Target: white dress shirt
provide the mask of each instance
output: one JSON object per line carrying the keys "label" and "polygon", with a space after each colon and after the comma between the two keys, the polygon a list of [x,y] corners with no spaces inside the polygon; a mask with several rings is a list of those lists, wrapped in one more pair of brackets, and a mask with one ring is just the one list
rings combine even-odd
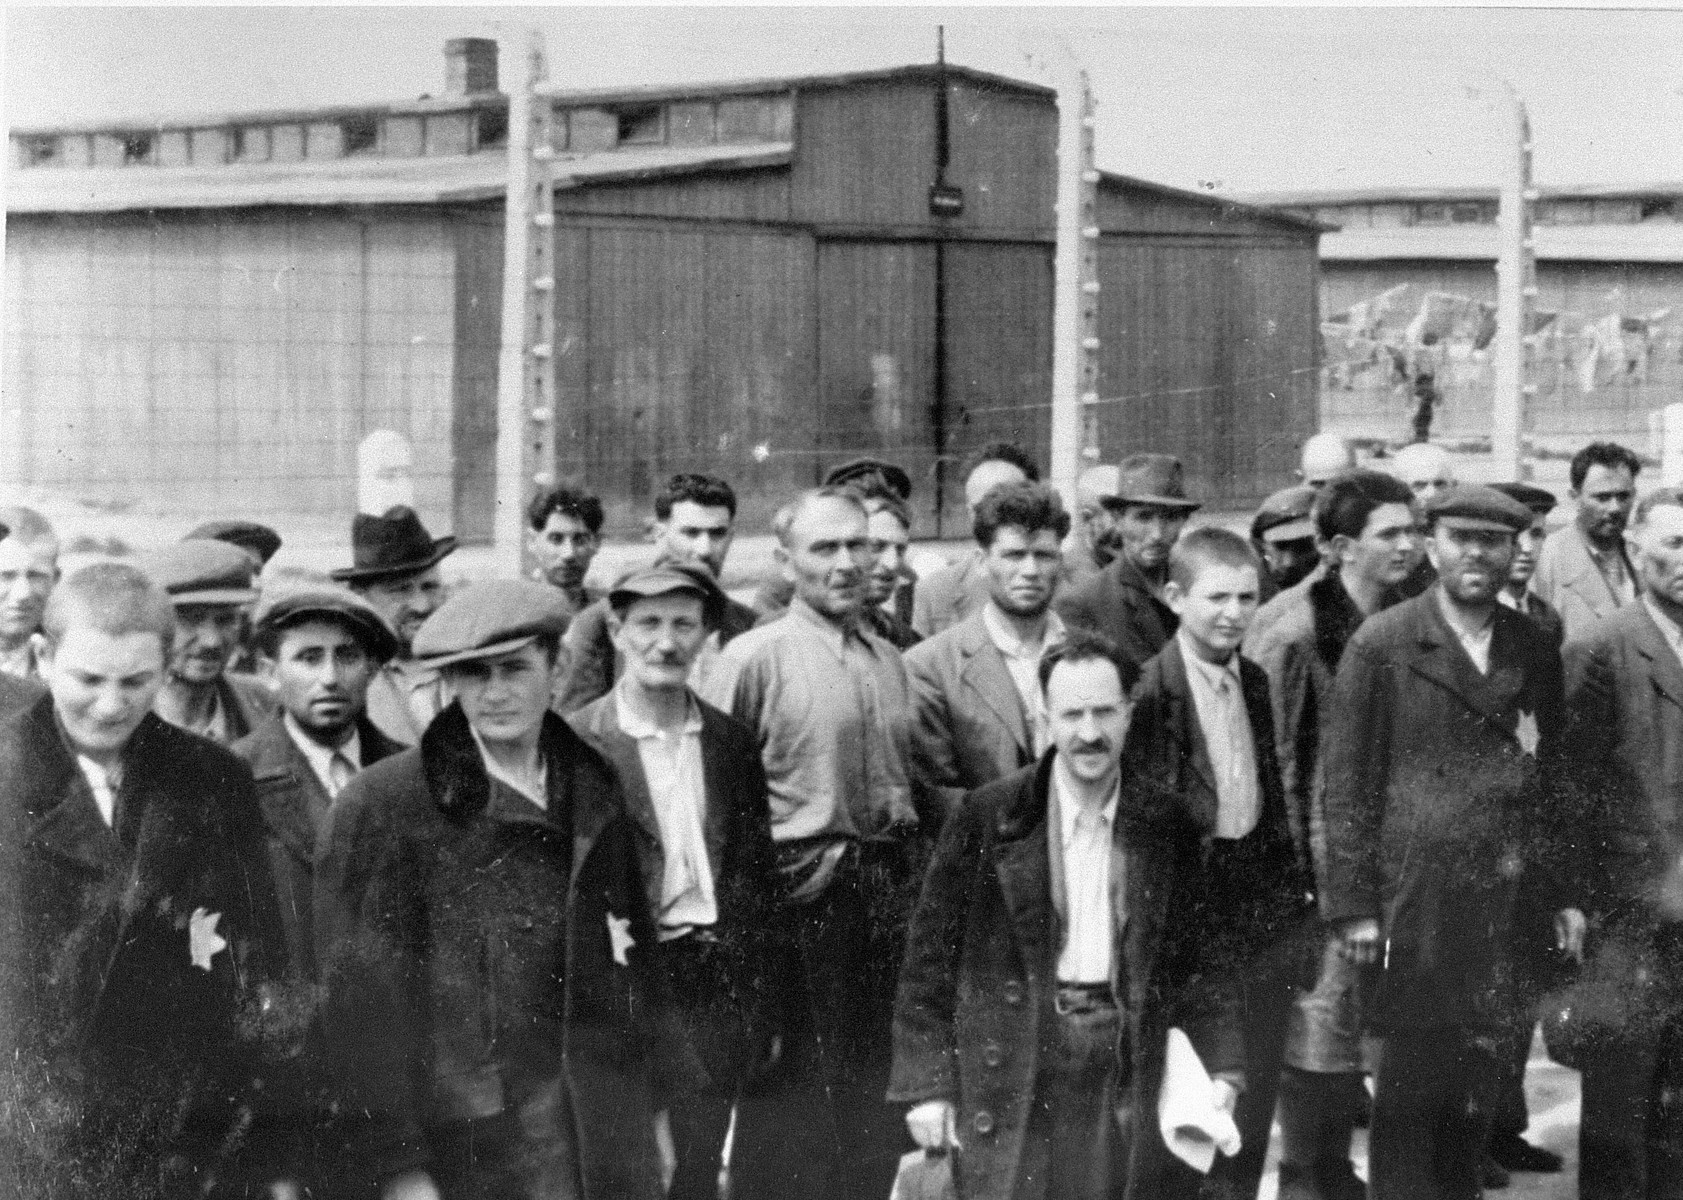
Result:
{"label": "white dress shirt", "polygon": [[114,822],[117,792],[121,783],[121,770],[109,771],[91,758],[81,754],[75,754],[76,763],[88,783],[99,812],[108,828],[114,828]]}
{"label": "white dress shirt", "polygon": [[1111,980],[1111,957],[1115,923],[1111,900],[1111,852],[1114,820],[1119,801],[1120,781],[1097,813],[1079,801],[1076,786],[1061,758],[1054,760],[1050,784],[1058,821],[1056,850],[1062,854],[1065,901],[1064,935],[1057,962],[1057,979],[1064,983],[1105,983]]}
{"label": "white dress shirt", "polygon": [[1460,625],[1449,608],[1448,603],[1440,589],[1437,600],[1447,624],[1481,675],[1488,675],[1490,650],[1495,622],[1493,614],[1479,630],[1469,632]]}
{"label": "white dress shirt", "polygon": [[361,768],[360,734],[353,724],[349,739],[337,748],[325,746],[308,735],[288,711],[282,716],[284,728],[293,743],[303,755],[330,799],[335,799],[341,790]]}
{"label": "white dress shirt", "polygon": [[470,726],[470,731],[489,777],[503,783],[546,812],[548,805],[548,764],[540,758],[536,766],[536,775],[517,774],[503,767],[490,751],[477,731]]}
{"label": "white dress shirt", "polygon": [[1021,703],[1034,754],[1039,756],[1047,746],[1047,723],[1039,685],[1038,670],[1041,657],[1047,649],[1061,644],[1065,636],[1065,626],[1057,614],[1048,610],[1040,641],[1030,642],[1020,638],[1010,622],[990,599],[983,609],[982,621],[990,639],[1002,656]]}
{"label": "white dress shirt", "polygon": [[700,712],[692,698],[685,722],[679,730],[667,733],[628,699],[623,684],[615,689],[615,708],[620,729],[635,741],[661,837],[663,857],[660,910],[657,914],[658,937],[664,941],[683,936],[697,927],[717,924],[718,916],[712,867],[708,856],[703,825],[706,797],[700,735],[703,726]]}
{"label": "white dress shirt", "polygon": [[1256,751],[1238,668],[1239,657],[1236,653],[1223,664],[1210,663],[1199,657],[1188,635],[1178,632],[1194,704],[1215,779],[1218,803],[1215,836],[1231,840],[1244,837],[1256,827],[1260,813]]}

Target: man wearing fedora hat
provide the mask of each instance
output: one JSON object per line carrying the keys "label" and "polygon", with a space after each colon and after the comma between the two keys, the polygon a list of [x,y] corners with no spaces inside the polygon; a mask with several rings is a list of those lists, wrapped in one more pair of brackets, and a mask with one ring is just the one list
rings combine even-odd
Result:
{"label": "man wearing fedora hat", "polygon": [[396,637],[371,607],[346,589],[326,584],[293,588],[265,598],[256,612],[253,641],[263,672],[275,684],[281,709],[230,748],[252,768],[270,866],[275,882],[295,999],[296,1070],[267,1091],[267,1105],[259,1136],[279,1145],[288,1173],[321,1199],[355,1196],[343,1159],[343,1119],[336,1116],[311,1025],[315,1007],[308,997],[317,980],[312,935],[312,897],[315,851],[334,801],[355,773],[403,748],[380,733],[365,716],[366,692],[374,671],[396,651]]}
{"label": "man wearing fedora hat", "polygon": [[1057,609],[1067,626],[1093,629],[1107,637],[1134,666],[1141,666],[1167,644],[1179,624],[1161,596],[1167,581],[1169,554],[1189,515],[1202,505],[1186,496],[1181,461],[1166,454],[1140,453],[1125,458],[1119,465],[1116,497],[1107,503],[1115,510],[1114,531],[1120,550],[1110,567],[1075,584],[1058,600]]}
{"label": "man wearing fedora hat", "polygon": [[455,536],[431,537],[413,509],[402,505],[390,508],[382,515],[357,514],[352,525],[353,565],[330,573],[332,578],[347,585],[379,614],[397,636],[397,652],[380,670],[368,688],[368,716],[385,735],[405,745],[412,745],[445,703],[437,671],[414,659],[410,645],[418,630],[444,600],[444,585],[437,565],[458,547]]}
{"label": "man wearing fedora hat", "polygon": [[275,709],[273,696],[260,681],[227,670],[238,648],[246,609],[260,595],[253,582],[257,561],[245,551],[228,543],[211,539],[188,539],[143,557],[140,565],[169,598],[177,626],[166,679],[153,704],[158,715],[172,724],[227,746],[246,735]]}
{"label": "man wearing fedora hat", "polygon": [[321,1023],[344,1109],[360,1114],[355,1158],[374,1175],[385,1200],[656,1200],[662,1193],[665,1121],[656,1102],[676,1079],[673,1037],[653,959],[657,938],[638,864],[634,825],[611,766],[548,707],[569,610],[558,589],[529,580],[494,580],[471,585],[438,608],[413,639],[414,653],[440,670],[453,701],[422,733],[420,744],[379,762],[354,778],[332,807],[317,867],[315,940],[325,994]]}
{"label": "man wearing fedora hat", "polygon": [[[706,567],[665,563],[633,572],[609,592],[610,629],[624,668],[612,692],[571,715],[569,723],[613,765],[636,825],[636,843],[659,941],[655,955],[690,1049],[704,1068],[706,1083],[669,1098],[677,1170],[668,1195],[672,1200],[717,1198],[723,1146],[734,1103],[743,1085],[769,1062],[784,1001],[781,991],[790,967],[778,904],[765,775],[753,737],[745,727],[697,697],[688,684],[690,668],[723,608],[724,595]],[[755,1138],[740,1128],[733,1144],[733,1162],[741,1163],[758,1154]]]}

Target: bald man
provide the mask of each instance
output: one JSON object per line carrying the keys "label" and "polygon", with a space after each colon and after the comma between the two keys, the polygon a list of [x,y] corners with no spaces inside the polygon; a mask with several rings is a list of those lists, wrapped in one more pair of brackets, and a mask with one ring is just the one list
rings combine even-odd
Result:
{"label": "bald man", "polygon": [[[1416,508],[1423,511],[1437,497],[1457,485],[1458,480],[1453,457],[1446,449],[1426,442],[1416,442],[1403,447],[1391,460],[1390,473],[1408,486],[1415,497]],[[1436,580],[1436,573],[1421,549],[1416,566],[1398,588],[1405,597],[1417,596],[1429,589]]]}
{"label": "bald man", "polygon": [[1115,502],[1120,486],[1119,468],[1113,463],[1090,467],[1081,473],[1076,482],[1076,494],[1080,546],[1066,560],[1066,582],[1103,570],[1115,558],[1118,548],[1115,530]]}
{"label": "bald man", "polygon": [[1356,467],[1354,449],[1346,439],[1335,434],[1324,432],[1313,435],[1305,442],[1301,454],[1299,475],[1305,485],[1318,490],[1334,475]]}

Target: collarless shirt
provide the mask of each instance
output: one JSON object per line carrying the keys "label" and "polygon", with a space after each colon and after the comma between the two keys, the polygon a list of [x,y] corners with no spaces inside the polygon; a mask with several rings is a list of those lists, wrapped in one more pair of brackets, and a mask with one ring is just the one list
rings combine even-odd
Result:
{"label": "collarless shirt", "polygon": [[291,741],[304,757],[330,799],[335,799],[344,786],[361,768],[362,762],[359,732],[353,724],[348,740],[338,747],[328,747],[313,739],[297,722],[289,711],[282,715],[283,725]]}
{"label": "collarless shirt", "polygon": [[1110,870],[1114,822],[1120,794],[1120,781],[1098,812],[1080,802],[1063,760],[1055,758],[1050,779],[1053,806],[1057,814],[1053,851],[1062,855],[1064,890],[1063,942],[1058,954],[1057,979],[1069,983],[1105,983],[1111,980],[1114,915],[1112,911]]}
{"label": "collarless shirt", "polygon": [[1488,675],[1491,646],[1495,622],[1493,614],[1479,630],[1469,632],[1464,629],[1453,616],[1447,599],[1440,586],[1436,595],[1439,609],[1448,627],[1481,675]]}
{"label": "collarless shirt", "polygon": [[1045,651],[1062,643],[1065,636],[1065,625],[1056,614],[1047,610],[1041,639],[1033,643],[1022,639],[991,598],[982,610],[982,622],[991,641],[1001,655],[1021,703],[1027,730],[1031,737],[1031,749],[1037,758],[1047,746],[1047,721],[1040,693],[1038,673],[1040,659]]}
{"label": "collarless shirt", "polygon": [[1184,630],[1177,632],[1197,716],[1214,775],[1218,802],[1215,834],[1218,838],[1235,839],[1244,837],[1257,826],[1260,810],[1255,746],[1238,667],[1239,657],[1236,652],[1223,664],[1210,663],[1201,658]]}
{"label": "collarless shirt", "polygon": [[782,617],[731,640],[701,695],[745,723],[757,736],[767,777],[773,839],[779,842],[816,838],[886,839],[917,823],[908,774],[912,707],[909,680],[898,650],[873,634],[836,627],[797,596]]}
{"label": "collarless shirt", "polygon": [[613,693],[619,729],[635,741],[661,838],[663,863],[660,907],[657,914],[658,936],[663,941],[683,936],[697,927],[717,924],[718,914],[712,866],[708,856],[703,824],[706,798],[701,741],[702,717],[692,697],[683,726],[668,734],[627,700],[623,683]]}

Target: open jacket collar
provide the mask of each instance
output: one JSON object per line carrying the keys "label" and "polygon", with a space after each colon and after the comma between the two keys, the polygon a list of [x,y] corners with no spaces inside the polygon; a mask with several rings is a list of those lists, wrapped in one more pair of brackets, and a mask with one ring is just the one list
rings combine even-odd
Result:
{"label": "open jacket collar", "polygon": [[994,643],[983,618],[985,608],[976,610],[962,621],[955,631],[955,648],[961,661],[959,672],[962,682],[974,692],[1016,741],[1020,759],[1025,762],[1032,751],[1029,718],[1026,714],[1004,658]]}
{"label": "open jacket collar", "polygon": [[[258,789],[258,797],[268,829],[306,863],[313,859],[318,835],[332,802],[310,762],[299,749],[285,728],[283,716],[278,712],[258,725],[243,745]],[[401,748],[383,735],[364,715],[358,719],[357,729],[361,755],[360,768],[365,769]]]}
{"label": "open jacket collar", "polygon": [[1528,619],[1499,603],[1495,608],[1487,676],[1479,673],[1442,612],[1436,586],[1408,603],[1413,604],[1409,667],[1509,734],[1514,705],[1521,703],[1521,693],[1528,682],[1518,643]]}
{"label": "open jacket collar", "polygon": [[1632,620],[1633,647],[1636,653],[1647,662],[1652,684],[1655,690],[1675,704],[1683,708],[1683,666],[1646,604],[1639,601],[1637,605],[1638,613]]}

